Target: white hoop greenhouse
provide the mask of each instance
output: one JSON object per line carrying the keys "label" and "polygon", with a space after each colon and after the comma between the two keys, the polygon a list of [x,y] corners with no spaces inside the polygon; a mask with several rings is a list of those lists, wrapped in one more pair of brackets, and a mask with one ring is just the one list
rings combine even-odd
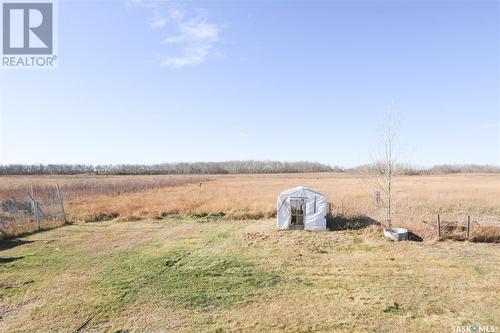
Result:
{"label": "white hoop greenhouse", "polygon": [[319,192],[302,186],[298,186],[282,193],[278,196],[277,205],[277,225],[278,229],[293,229],[316,230],[326,230],[326,216],[329,211],[329,205],[326,196]]}

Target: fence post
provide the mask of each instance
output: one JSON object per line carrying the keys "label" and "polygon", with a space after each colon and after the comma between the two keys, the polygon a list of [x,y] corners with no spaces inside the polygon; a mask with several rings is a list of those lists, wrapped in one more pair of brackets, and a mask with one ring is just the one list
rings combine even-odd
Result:
{"label": "fence post", "polygon": [[468,215],[467,226],[467,239],[469,239],[470,233],[470,215]]}
{"label": "fence post", "polygon": [[41,229],[40,218],[39,214],[39,210],[38,203],[34,198],[32,195],[33,194],[28,193],[28,195],[30,198],[32,202],[34,209],[35,222],[36,222],[38,230],[39,232]]}
{"label": "fence post", "polygon": [[36,212],[36,208],[34,199],[34,195],[33,184],[31,184],[30,187],[30,192],[31,196],[30,197],[32,201],[32,206],[33,212]]}
{"label": "fence post", "polygon": [[441,240],[441,236],[440,223],[440,215],[438,212],[437,217],[437,228],[438,240]]}
{"label": "fence post", "polygon": [[40,213],[40,209],[38,201],[35,200],[35,203],[36,209],[35,211],[37,223],[38,227],[38,231],[41,231],[41,222]]}
{"label": "fence post", "polygon": [[67,220],[64,207],[63,199],[61,195],[60,189],[58,184],[56,182],[56,190],[60,205],[63,216],[64,222],[66,225],[67,221]]}

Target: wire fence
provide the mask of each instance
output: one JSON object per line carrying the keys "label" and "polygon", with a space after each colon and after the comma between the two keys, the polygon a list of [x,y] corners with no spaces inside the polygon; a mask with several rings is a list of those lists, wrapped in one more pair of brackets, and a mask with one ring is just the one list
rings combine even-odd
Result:
{"label": "wire fence", "polygon": [[489,225],[489,223],[484,221],[480,221],[478,217],[465,216],[459,217],[450,217],[448,216],[444,217],[440,214],[437,214],[436,227],[437,239],[442,240],[446,240],[446,239],[463,241],[467,240],[479,242],[492,242],[496,243],[500,242],[500,227],[497,225]]}
{"label": "wire fence", "polygon": [[38,200],[53,196],[54,183],[58,183],[61,191],[64,195],[65,202],[78,201],[88,197],[103,196],[114,196],[129,193],[134,193],[196,183],[202,183],[212,180],[207,176],[187,176],[167,175],[165,176],[108,176],[104,177],[96,176],[75,176],[70,178],[61,176],[59,179],[52,182],[47,182],[41,178],[34,180],[31,184],[23,182],[19,184],[14,182],[0,188],[0,201],[9,198],[19,200],[26,200],[26,193],[32,186]]}
{"label": "wire fence", "polygon": [[57,183],[52,189],[44,192],[43,196],[37,196],[32,187],[28,190],[23,198],[7,198],[0,201],[0,238],[13,237],[20,235],[53,228],[62,225],[66,223],[66,217],[62,195]]}

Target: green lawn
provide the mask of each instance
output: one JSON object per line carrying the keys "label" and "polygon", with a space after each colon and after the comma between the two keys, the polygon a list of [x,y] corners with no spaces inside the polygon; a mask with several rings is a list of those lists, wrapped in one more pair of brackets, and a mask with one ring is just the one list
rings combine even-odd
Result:
{"label": "green lawn", "polygon": [[500,330],[500,246],[493,244],[476,244],[465,242],[411,242],[393,243],[386,241],[374,226],[364,230],[327,232],[277,231],[273,220],[247,221],[188,220],[179,218],[154,221],[139,221],[123,223],[106,222],[68,226],[18,239],[0,242],[0,331],[76,331],[80,326],[82,331],[295,331],[452,332],[453,326],[494,325]]}

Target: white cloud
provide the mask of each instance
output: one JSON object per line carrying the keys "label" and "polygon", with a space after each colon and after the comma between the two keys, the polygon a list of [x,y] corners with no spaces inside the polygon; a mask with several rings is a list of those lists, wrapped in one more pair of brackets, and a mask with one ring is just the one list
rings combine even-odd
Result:
{"label": "white cloud", "polygon": [[149,9],[158,7],[161,1],[157,0],[126,0],[126,5],[129,7],[134,6],[142,8],[147,8]]}
{"label": "white cloud", "polygon": [[168,56],[159,64],[162,66],[168,66],[174,68],[179,68],[188,65],[193,65],[200,64],[206,61],[210,55],[212,46],[208,44],[195,44],[191,45],[187,45],[182,51],[181,55],[177,56]]}
{"label": "white cloud", "polygon": [[238,134],[242,137],[245,137],[249,135],[245,132],[241,132]]}
{"label": "white cloud", "polygon": [[479,124],[473,127],[473,130],[479,130],[494,129],[498,128],[498,123],[496,122],[487,122]]}
{"label": "white cloud", "polygon": [[184,12],[178,9],[174,9],[172,7],[169,11],[169,15],[173,20],[180,21],[184,19]]}
{"label": "white cloud", "polygon": [[182,66],[201,64],[218,53],[214,51],[214,46],[219,40],[219,36],[222,28],[216,24],[208,22],[206,16],[201,14],[192,18],[186,18],[185,14],[177,9],[169,12],[170,19],[174,22],[178,34],[166,38],[163,43],[170,44],[176,44],[180,46],[180,54],[175,56],[166,56],[160,65],[175,68],[184,67]]}
{"label": "white cloud", "polygon": [[150,27],[158,32],[164,33],[168,30],[176,31],[175,33],[163,39],[163,44],[168,46],[168,55],[163,57],[159,64],[160,66],[165,67],[178,68],[190,65],[195,65],[203,63],[210,59],[222,55],[215,48],[216,45],[220,38],[222,26],[209,21],[205,12],[198,11],[195,15],[191,15],[187,12],[179,9],[165,7],[169,3],[156,0],[126,0],[127,6],[133,6],[149,10],[152,18],[148,19]]}
{"label": "white cloud", "polygon": [[161,29],[165,27],[167,23],[167,19],[163,17],[159,17],[150,21],[150,24],[151,28],[157,29]]}
{"label": "white cloud", "polygon": [[180,34],[176,36],[169,37],[165,39],[165,43],[172,43],[195,42],[217,42],[220,30],[220,29],[217,25],[210,23],[206,22],[206,19],[198,17],[186,22],[179,22],[178,27]]}

